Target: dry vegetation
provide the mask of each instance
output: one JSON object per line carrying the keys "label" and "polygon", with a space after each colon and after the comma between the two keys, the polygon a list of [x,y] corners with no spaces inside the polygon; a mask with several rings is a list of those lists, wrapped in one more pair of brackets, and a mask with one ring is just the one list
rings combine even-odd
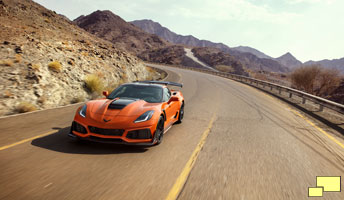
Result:
{"label": "dry vegetation", "polygon": [[330,69],[321,67],[317,65],[312,65],[308,66],[304,66],[296,69],[290,76],[291,81],[294,88],[304,91],[308,93],[323,97],[326,97],[331,94],[334,90],[338,88],[341,82],[342,78],[338,70],[334,69]]}
{"label": "dry vegetation", "polygon": [[31,103],[27,102],[22,102],[18,104],[16,108],[16,112],[20,113],[31,112],[37,110],[37,107]]}
{"label": "dry vegetation", "polygon": [[229,73],[234,73],[235,71],[235,70],[232,66],[222,65],[216,65],[215,68],[220,71],[222,72]]}
{"label": "dry vegetation", "polygon": [[13,66],[13,64],[14,64],[12,60],[3,60],[1,61],[0,62],[0,66]]}
{"label": "dry vegetation", "polygon": [[48,65],[48,68],[53,71],[58,72],[60,72],[62,70],[62,66],[60,62],[56,61],[52,61],[54,62],[50,62]]}
{"label": "dry vegetation", "polygon": [[90,93],[96,93],[100,94],[104,88],[104,84],[100,77],[96,74],[90,74],[86,76],[85,81],[85,85],[87,89],[88,89]]}

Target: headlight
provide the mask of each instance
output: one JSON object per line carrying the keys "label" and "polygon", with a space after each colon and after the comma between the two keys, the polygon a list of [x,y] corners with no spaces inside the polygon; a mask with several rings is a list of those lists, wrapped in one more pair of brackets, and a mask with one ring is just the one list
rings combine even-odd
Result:
{"label": "headlight", "polygon": [[87,105],[85,104],[81,109],[79,112],[79,115],[85,118],[86,116]]}
{"label": "headlight", "polygon": [[155,111],[152,110],[148,111],[144,113],[135,120],[134,123],[144,122],[149,120],[153,116],[154,112]]}

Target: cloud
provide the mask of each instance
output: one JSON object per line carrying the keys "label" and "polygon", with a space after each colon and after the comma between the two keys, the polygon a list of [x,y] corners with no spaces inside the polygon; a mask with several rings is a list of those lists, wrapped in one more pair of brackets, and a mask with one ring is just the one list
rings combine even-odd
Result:
{"label": "cloud", "polygon": [[169,14],[174,15],[181,15],[185,17],[192,18],[204,19],[215,20],[224,20],[247,21],[256,21],[272,23],[284,23],[298,16],[298,14],[289,12],[275,12],[267,5],[256,5],[246,0],[232,0],[212,1],[214,0],[191,1],[189,0],[188,6],[185,6],[185,4],[177,5],[172,6]]}

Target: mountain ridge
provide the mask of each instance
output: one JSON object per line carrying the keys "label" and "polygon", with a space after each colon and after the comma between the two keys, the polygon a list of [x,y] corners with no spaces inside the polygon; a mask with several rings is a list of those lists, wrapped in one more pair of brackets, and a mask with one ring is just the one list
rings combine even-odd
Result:
{"label": "mountain ridge", "polygon": [[260,58],[252,53],[248,52],[243,52],[233,49],[222,43],[214,43],[210,41],[206,40],[200,40],[193,36],[187,36],[179,35],[171,31],[167,28],[158,23],[151,20],[137,20],[129,22],[149,33],[155,34],[175,44],[179,44],[186,45],[190,47],[204,47],[215,48],[219,49],[224,52],[232,55],[241,62],[248,68],[256,70],[270,70],[276,72],[285,72],[289,69],[285,67],[280,64],[280,63],[273,59],[267,58]]}
{"label": "mountain ridge", "polygon": [[108,10],[102,11],[98,10],[88,15],[82,15],[72,21],[80,27],[89,32],[99,37],[111,42],[120,48],[127,51],[137,55],[146,50],[151,49],[158,48],[162,48],[171,45],[170,43],[161,38],[156,35],[148,33],[137,27],[127,22],[117,15]]}

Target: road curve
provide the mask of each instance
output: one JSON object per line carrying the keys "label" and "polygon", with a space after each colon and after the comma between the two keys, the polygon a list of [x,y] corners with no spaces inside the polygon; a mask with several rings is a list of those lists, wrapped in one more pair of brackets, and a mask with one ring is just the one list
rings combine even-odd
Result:
{"label": "road curve", "polygon": [[[316,176],[344,176],[344,149],[338,145],[305,120],[296,114],[294,110],[287,105],[255,89],[237,82],[203,73],[168,67],[158,66],[168,71],[169,75],[168,80],[184,82],[182,90],[185,97],[185,118],[182,124],[173,126],[166,135],[161,145],[148,148],[129,147],[104,144],[86,143],[79,144],[70,141],[67,135],[77,105],[8,118],[0,119],[0,147],[15,143],[19,141],[56,130],[54,133],[4,149],[0,151],[0,199],[128,199],[165,199],[182,171],[207,128],[212,117],[215,116],[210,132],[189,176],[178,198],[187,200],[198,199],[307,199],[308,187],[316,187]],[[341,192],[324,193],[323,199],[344,199],[343,188]],[[337,138],[342,144],[344,139]]]}

